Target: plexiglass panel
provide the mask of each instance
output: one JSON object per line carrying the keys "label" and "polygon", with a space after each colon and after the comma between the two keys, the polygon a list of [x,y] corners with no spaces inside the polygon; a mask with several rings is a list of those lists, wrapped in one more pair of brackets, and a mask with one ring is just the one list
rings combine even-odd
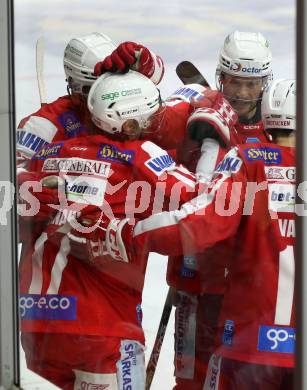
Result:
{"label": "plexiglass panel", "polygon": [[[56,386],[67,389],[143,389],[146,381],[143,354],[147,366],[163,314],[153,362],[157,360],[166,324],[167,328],[156,370],[148,370],[148,378],[154,373],[151,389],[184,388],[209,388],[223,382],[226,389],[236,389],[261,389],[290,389],[295,335],[292,315],[294,283],[294,225],[291,213],[295,175],[294,152],[272,143],[262,129],[260,108],[263,89],[274,79],[295,79],[295,3],[289,0],[279,1],[278,6],[264,2],[206,2],[194,0],[187,4],[177,1],[133,1],[123,4],[101,1],[78,2],[15,0],[15,30],[17,133],[17,152],[20,193],[20,293],[22,386],[26,389],[50,389]],[[123,42],[128,42],[118,53],[137,73],[104,78],[91,90],[90,113],[87,107],[86,96],[95,79],[94,66]],[[267,184],[258,190],[254,203],[241,192],[248,182]],[[269,126],[293,127],[293,118],[274,117],[274,111]],[[152,214],[176,209],[202,192],[207,194],[177,212],[150,218]],[[202,74],[202,79],[191,65],[180,67],[183,82],[193,84],[185,87],[174,70],[181,61],[190,61]],[[226,188],[219,180],[240,182],[225,205]],[[118,57],[114,56],[95,70],[119,67]],[[112,217],[130,220],[110,228],[105,242],[105,230]],[[213,89],[219,88],[223,95],[208,93],[200,84],[205,78]],[[149,77],[157,82],[162,74],[161,62],[156,53],[164,60],[164,75],[158,86],[162,98]],[[234,151],[223,160],[227,152],[238,143],[244,146]],[[200,120],[201,126],[187,126],[188,117],[195,124]],[[218,187],[216,207],[210,207]],[[276,387],[266,387],[272,379]],[[235,31],[251,33],[229,35]],[[291,95],[293,85],[287,84]]]}

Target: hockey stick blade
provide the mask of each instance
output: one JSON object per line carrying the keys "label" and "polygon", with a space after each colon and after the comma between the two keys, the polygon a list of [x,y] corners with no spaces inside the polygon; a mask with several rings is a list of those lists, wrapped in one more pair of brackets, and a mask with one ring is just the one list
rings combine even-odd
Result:
{"label": "hockey stick blade", "polygon": [[182,61],[177,65],[176,69],[176,73],[179,78],[183,83],[184,84],[190,84],[194,83],[202,85],[206,87],[210,87],[208,82],[207,81],[196,67],[189,61]]}
{"label": "hockey stick blade", "polygon": [[42,106],[47,103],[46,95],[46,91],[44,79],[43,75],[44,71],[44,41],[43,37],[39,37],[36,43],[36,73],[39,92],[41,106]]}
{"label": "hockey stick blade", "polygon": [[146,371],[146,383],[145,390],[149,390],[155,373],[162,345],[166,331],[167,326],[170,316],[172,309],[172,288],[170,287],[166,298],[160,322],[154,344],[147,366]]}

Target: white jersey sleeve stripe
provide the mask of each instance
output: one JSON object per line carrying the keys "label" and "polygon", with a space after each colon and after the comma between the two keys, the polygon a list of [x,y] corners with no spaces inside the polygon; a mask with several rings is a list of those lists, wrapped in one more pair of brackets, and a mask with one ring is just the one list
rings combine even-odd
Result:
{"label": "white jersey sleeve stripe", "polygon": [[43,232],[40,236],[35,243],[34,248],[34,252],[32,258],[32,277],[31,284],[29,290],[29,294],[41,294],[42,290],[43,280],[42,263],[43,259],[44,249],[45,242],[47,241],[48,237],[47,233]]}
{"label": "white jersey sleeve stripe", "polygon": [[[194,198],[190,201],[182,205],[179,210],[171,211],[167,211],[157,214],[151,216],[143,220],[139,221],[136,225],[134,229],[134,235],[135,237],[139,235],[150,231],[175,225],[176,224],[183,219],[204,209],[214,202],[216,193],[225,181],[229,179],[232,175],[231,169],[219,174],[221,177],[217,180],[215,182],[213,186],[210,186],[210,191],[201,193],[200,195]],[[238,156],[237,150],[234,148],[224,157],[226,158],[230,156]]]}
{"label": "white jersey sleeve stripe", "polygon": [[67,256],[71,248],[70,246],[70,242],[69,237],[66,235],[62,238],[60,248],[55,259],[52,269],[51,274],[51,278],[49,287],[47,291],[47,294],[58,294],[59,289],[62,279],[62,275],[65,268],[68,262]]}
{"label": "white jersey sleeve stripe", "polygon": [[275,319],[274,323],[277,325],[290,325],[291,319],[291,315],[293,306],[294,292],[295,266],[293,246],[287,246],[286,249],[280,252],[279,259],[279,266],[278,285],[276,305],[275,315]]}
{"label": "white jersey sleeve stripe", "polygon": [[137,223],[134,229],[134,236],[136,236],[149,231],[174,225],[180,221],[188,216],[193,214],[200,210],[205,208],[212,203],[215,196],[217,190],[228,177],[229,176],[223,175],[222,179],[216,182],[210,193],[203,193],[197,197],[186,203],[182,205],[179,210],[164,212],[157,214],[151,216]]}
{"label": "white jersey sleeve stripe", "polygon": [[196,183],[195,181],[190,179],[183,175],[179,172],[176,170],[172,171],[168,171],[168,174],[173,176],[177,179],[193,189],[195,188]]}

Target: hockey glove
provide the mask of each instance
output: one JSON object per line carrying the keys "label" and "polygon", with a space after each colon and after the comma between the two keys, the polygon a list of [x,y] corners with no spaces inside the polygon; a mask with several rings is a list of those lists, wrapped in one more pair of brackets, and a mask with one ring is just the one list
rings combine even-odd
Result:
{"label": "hockey glove", "polygon": [[106,247],[109,254],[114,260],[122,261],[127,263],[131,260],[132,250],[131,252],[132,244],[133,226],[129,224],[129,219],[115,219],[111,220],[107,228],[105,242],[106,240]]}
{"label": "hockey glove", "polygon": [[[23,208],[23,212],[19,213],[26,219],[30,217],[38,221],[42,221],[51,218],[57,211],[51,206],[59,204],[59,196],[58,187],[61,183],[61,179],[56,176],[44,176],[40,173],[23,170],[18,174],[17,179],[19,190],[19,200],[22,206],[27,208]],[[34,205],[35,199],[39,201],[39,207],[36,214],[28,214],[27,210],[30,210],[24,205],[36,206]]]}
{"label": "hockey glove", "polygon": [[97,63],[95,67],[94,74],[98,76],[106,72],[113,72],[111,73],[119,72],[124,73],[131,69],[141,73],[152,80],[156,85],[160,82],[164,73],[164,65],[161,58],[142,45],[132,42],[123,42],[113,52],[102,61]]}
{"label": "hockey glove", "polygon": [[193,103],[195,110],[188,119],[187,126],[188,132],[191,139],[201,143],[206,138],[212,138],[220,140],[226,145],[230,145],[230,131],[238,119],[237,115],[221,92],[217,91],[207,90],[204,94],[204,98]]}

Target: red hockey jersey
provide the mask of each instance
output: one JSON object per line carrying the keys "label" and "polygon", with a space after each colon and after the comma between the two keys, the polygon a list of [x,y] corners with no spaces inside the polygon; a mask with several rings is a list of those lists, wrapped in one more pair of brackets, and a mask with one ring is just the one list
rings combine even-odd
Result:
{"label": "red hockey jersey", "polygon": [[[232,250],[234,244],[232,239],[228,239],[227,241],[221,242],[201,253],[194,254],[193,256],[170,256],[167,271],[167,281],[169,285],[179,290],[183,290],[195,294],[211,293],[216,294],[223,293],[226,285],[225,275],[227,275],[228,259],[228,255]],[[199,169],[212,174],[217,165],[224,157],[229,149],[222,147],[210,147],[209,143],[207,153],[203,154],[199,162],[200,154],[196,148],[193,158],[189,161],[189,157],[186,152],[186,158],[181,158],[182,163],[186,164],[189,169],[193,172],[195,171],[199,173]],[[235,127],[231,132],[231,144],[233,145],[257,142],[268,142],[268,137],[264,130],[262,120],[254,124],[246,124],[236,123]],[[215,267],[212,266],[212,259],[218,258],[219,262],[215,261]]]}
{"label": "red hockey jersey", "polygon": [[[134,239],[136,248],[141,247],[164,254],[178,255],[182,253],[189,256],[202,251],[220,241],[234,236],[233,252],[228,252],[229,264],[229,275],[220,317],[219,347],[217,353],[225,357],[254,363],[290,367],[294,366],[294,349],[295,337],[293,300],[294,296],[294,253],[295,227],[294,223],[295,191],[295,161],[293,148],[261,143],[242,146],[232,149],[218,166],[212,183],[206,192],[182,206],[179,211],[152,216],[136,225]],[[213,268],[215,259],[211,258]]]}
{"label": "red hockey jersey", "polygon": [[[120,337],[144,341],[141,325],[141,299],[147,256],[146,252],[140,251],[134,266],[102,257],[95,267],[84,254],[74,252],[75,247],[64,228],[70,218],[79,213],[69,205],[65,208],[54,213],[41,229],[32,229],[40,233],[29,234],[29,239],[23,242],[20,264],[20,306],[22,331],[89,334]],[[106,136],[100,135],[73,139],[69,141],[49,144],[34,155],[30,163],[29,170],[40,171],[45,175],[61,175],[65,180],[65,195],[69,201],[109,213],[111,211],[115,217],[143,218],[166,208],[165,197],[177,209],[181,194],[181,202],[192,198],[195,189],[195,177],[182,167],[178,167],[168,153],[149,141],[117,142]],[[37,227],[34,215],[33,224]]]}
{"label": "red hockey jersey", "polygon": [[[16,136],[17,140],[17,151],[18,157],[22,160],[31,158],[41,147],[49,143],[87,135],[100,133],[102,132],[93,125],[88,111],[84,102],[70,96],[63,96],[54,101],[45,105],[34,113],[21,120],[18,127]],[[165,102],[166,110],[165,108],[163,120],[156,132],[152,133],[144,134],[144,139],[150,140],[165,149],[175,149],[184,138],[187,120],[194,107],[190,105],[191,98],[195,99],[199,98],[201,93],[204,89],[201,85],[192,85],[183,87],[173,93]]]}

